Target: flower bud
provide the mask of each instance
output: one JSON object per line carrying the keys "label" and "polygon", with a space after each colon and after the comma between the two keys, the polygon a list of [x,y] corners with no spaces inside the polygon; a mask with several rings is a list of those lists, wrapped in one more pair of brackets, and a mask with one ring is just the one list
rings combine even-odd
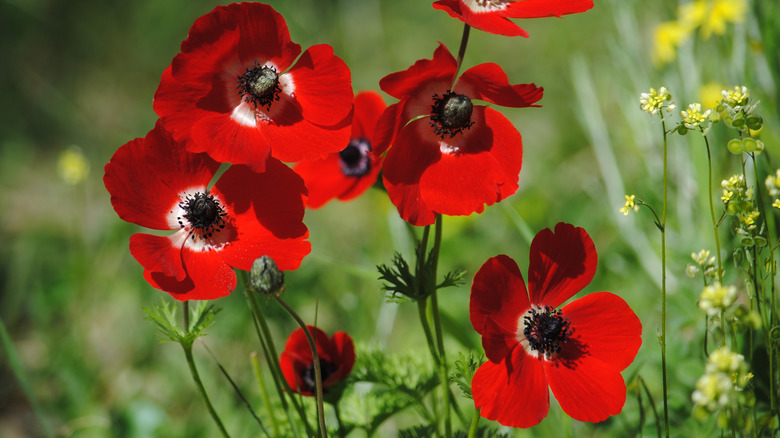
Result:
{"label": "flower bud", "polygon": [[266,255],[254,260],[250,273],[249,281],[247,287],[249,291],[261,294],[280,294],[284,287],[284,274],[280,271],[272,258]]}

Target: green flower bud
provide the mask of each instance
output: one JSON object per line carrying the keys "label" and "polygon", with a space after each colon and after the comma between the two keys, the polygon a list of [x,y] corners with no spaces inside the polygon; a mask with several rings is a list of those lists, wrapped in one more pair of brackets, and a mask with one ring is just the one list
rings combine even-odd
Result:
{"label": "green flower bud", "polygon": [[284,274],[278,268],[273,259],[266,255],[254,260],[250,273],[250,277],[247,287],[249,291],[261,294],[280,294],[284,287]]}

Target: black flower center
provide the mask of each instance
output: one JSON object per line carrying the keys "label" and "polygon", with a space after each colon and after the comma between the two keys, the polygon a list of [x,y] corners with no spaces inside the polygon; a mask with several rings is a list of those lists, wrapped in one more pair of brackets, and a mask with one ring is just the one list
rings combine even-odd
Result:
{"label": "black flower center", "polygon": [[[305,391],[312,392],[316,392],[316,382],[313,362],[304,368],[301,374],[302,382],[300,382],[301,388]],[[329,361],[320,358],[320,363],[321,377],[323,382],[338,369],[337,365]]]}
{"label": "black flower center", "polygon": [[525,326],[523,333],[529,344],[531,350],[536,351],[544,355],[548,358],[553,354],[560,352],[562,343],[568,342],[573,332],[570,326],[570,321],[566,318],[562,316],[562,311],[554,309],[550,306],[531,308],[530,313],[523,318]]}
{"label": "black flower center", "polygon": [[236,87],[240,96],[245,102],[253,104],[255,108],[263,105],[268,111],[272,103],[279,100],[280,89],[278,72],[272,67],[261,66],[256,60],[254,65],[238,76],[238,84]]}
{"label": "black flower center", "polygon": [[371,150],[371,145],[368,139],[362,138],[351,139],[346,148],[339,152],[341,170],[344,175],[354,177],[360,177],[365,175],[371,171],[371,161],[368,154]]}
{"label": "black flower center", "polygon": [[219,232],[225,228],[225,217],[227,213],[218,200],[207,192],[203,193],[197,192],[193,195],[188,195],[185,200],[179,203],[179,207],[184,210],[184,215],[177,217],[179,225],[183,228],[189,225],[192,230],[191,236],[194,241],[197,235],[203,240],[211,237],[215,232]]}
{"label": "black flower center", "polygon": [[470,98],[464,95],[454,93],[450,90],[442,97],[434,93],[430,119],[430,124],[434,128],[434,132],[443,139],[454,137],[457,133],[462,133],[464,129],[468,129],[474,124],[471,120],[473,109],[473,105]]}

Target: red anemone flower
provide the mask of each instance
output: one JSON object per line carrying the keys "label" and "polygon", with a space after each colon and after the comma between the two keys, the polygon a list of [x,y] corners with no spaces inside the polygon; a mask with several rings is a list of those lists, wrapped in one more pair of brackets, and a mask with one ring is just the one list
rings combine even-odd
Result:
{"label": "red anemone flower", "polygon": [[[314,338],[319,358],[323,387],[327,395],[327,389],[332,387],[347,377],[352,370],[355,360],[354,344],[352,338],[344,332],[335,332],[332,338],[328,338],[327,334],[318,328],[311,326],[306,326]],[[303,329],[299,328],[291,334],[280,357],[280,366],[285,379],[292,390],[297,393],[308,396],[314,396],[316,391],[314,370],[312,353]]]}
{"label": "red anemone flower", "polygon": [[467,70],[455,81],[457,62],[445,46],[440,44],[431,60],[419,60],[407,70],[385,76],[379,83],[384,91],[401,101],[386,108],[377,126],[378,143],[375,154],[382,154],[392,142],[383,165],[383,179],[391,201],[396,205],[402,218],[414,225],[428,225],[434,222],[436,213],[451,215],[467,215],[484,210],[484,204],[491,205],[514,193],[518,187],[518,176],[522,163],[522,137],[511,122],[496,110],[471,102],[475,99],[502,106],[517,107],[533,106],[542,97],[543,89],[531,84],[510,85],[505,73],[497,64],[489,63],[478,65]]}
{"label": "red anemone flower", "polygon": [[284,161],[295,161],[325,157],[328,153],[340,151],[348,141],[353,96],[349,69],[344,62],[333,54],[332,47],[324,44],[312,46],[301,55],[301,46],[291,41],[285,21],[271,6],[258,3],[241,3],[222,6],[195,21],[179,53],[165,71],[155,96],[154,109],[177,140],[192,139],[187,145],[189,152],[206,152],[217,161],[249,165],[254,171],[262,171],[269,155]]}
{"label": "red anemone flower", "polygon": [[620,373],[632,362],[641,344],[641,323],[623,299],[609,292],[593,293],[560,306],[590,282],[596,270],[597,255],[592,241],[584,229],[560,222],[553,232],[548,229],[541,231],[531,243],[527,290],[517,264],[504,254],[490,259],[480,268],[474,279],[470,302],[470,314],[473,327],[482,337],[482,342],[488,361],[479,367],[472,380],[472,391],[475,404],[483,417],[514,427],[530,427],[536,425],[547,415],[550,403],[548,385],[564,411],[576,420],[598,422],[620,412],[625,402],[626,388]]}
{"label": "red anemone flower", "polygon": [[130,252],[144,268],[144,276],[151,285],[169,293],[178,300],[213,299],[229,294],[236,286],[236,275],[232,268],[249,270],[254,260],[263,255],[271,256],[282,270],[296,269],[304,256],[310,252],[307,227],[303,224],[305,187],[301,178],[279,160],[269,160],[264,173],[253,172],[246,165],[235,165],[226,170],[212,187],[207,187],[221,165],[207,155],[187,152],[184,145],[175,141],[159,122],[144,138],[138,138],[120,147],[105,167],[104,183],[111,196],[111,203],[122,220],[155,230],[177,230],[169,236],[137,234],[130,237]]}
{"label": "red anemone flower", "polygon": [[325,159],[299,162],[293,168],[303,178],[308,189],[307,207],[319,208],[332,199],[337,198],[343,201],[351,200],[359,196],[375,183],[381,168],[382,157],[371,154],[375,126],[386,106],[380,94],[372,91],[364,91],[357,94],[354,101],[354,112],[351,135],[348,145],[338,153],[332,153]]}
{"label": "red anemone flower", "polygon": [[528,33],[507,18],[518,18],[522,19],[548,17],[565,15],[583,12],[593,8],[593,0],[440,0],[433,3],[433,7],[441,10],[471,26],[489,33],[508,36],[518,36],[529,37]]}

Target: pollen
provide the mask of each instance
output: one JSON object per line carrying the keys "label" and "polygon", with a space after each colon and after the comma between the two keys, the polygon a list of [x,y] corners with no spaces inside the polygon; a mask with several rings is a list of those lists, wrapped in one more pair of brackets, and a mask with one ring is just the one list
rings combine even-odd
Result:
{"label": "pollen", "polygon": [[187,196],[184,201],[180,202],[179,206],[185,213],[177,218],[179,225],[183,228],[189,228],[193,241],[197,238],[204,240],[212,237],[214,233],[222,232],[226,225],[226,219],[227,213],[218,199],[206,191],[205,193],[197,192],[193,195]]}
{"label": "pollen", "polygon": [[568,342],[573,334],[573,330],[570,326],[570,321],[562,315],[562,311],[554,309],[550,306],[534,307],[523,317],[524,328],[523,333],[531,350],[535,351],[549,359],[552,355],[560,352],[561,348],[561,344]]}
{"label": "pollen", "polygon": [[435,93],[433,97],[433,103],[431,109],[430,124],[434,128],[434,132],[443,139],[448,138],[452,138],[457,135],[470,128],[474,123],[471,119],[473,111],[473,104],[467,96],[455,93],[450,90],[441,97]]}
{"label": "pollen", "polygon": [[273,102],[280,99],[281,88],[279,84],[279,75],[275,68],[261,65],[256,61],[254,65],[237,77],[238,84],[236,87],[239,95],[245,102],[253,104],[255,108],[264,106],[268,111]]}

